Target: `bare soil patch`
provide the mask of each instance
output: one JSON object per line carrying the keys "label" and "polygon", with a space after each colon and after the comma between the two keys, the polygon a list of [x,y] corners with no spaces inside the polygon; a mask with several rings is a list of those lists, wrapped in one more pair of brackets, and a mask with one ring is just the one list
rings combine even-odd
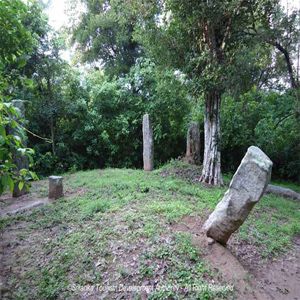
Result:
{"label": "bare soil patch", "polygon": [[219,275],[216,281],[224,280],[231,283],[235,286],[237,299],[280,300],[295,300],[300,299],[300,238],[296,239],[291,250],[276,260],[273,258],[268,260],[264,259],[259,254],[259,247],[255,245],[242,242],[237,242],[234,235],[231,237],[230,242],[226,248],[216,242],[209,246],[201,228],[206,220],[194,217],[185,217],[182,222],[172,225],[173,231],[189,232],[194,235],[193,241],[195,245],[199,247],[202,252],[205,248],[204,257]]}

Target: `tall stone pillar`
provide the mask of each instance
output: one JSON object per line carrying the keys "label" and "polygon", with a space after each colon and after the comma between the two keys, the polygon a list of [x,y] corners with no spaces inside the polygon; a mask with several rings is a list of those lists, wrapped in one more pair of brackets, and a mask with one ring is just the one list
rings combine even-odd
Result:
{"label": "tall stone pillar", "polygon": [[204,225],[204,230],[207,236],[212,238],[222,244],[226,244],[231,234],[237,230],[244,222],[254,206],[260,199],[266,190],[271,176],[272,162],[266,154],[257,147],[251,146],[248,150],[239,167],[233,177],[228,190],[221,201],[219,202],[214,211]]}
{"label": "tall stone pillar", "polygon": [[200,133],[200,126],[198,122],[190,122],[188,127],[187,136],[187,145],[186,156],[184,160],[194,164],[199,165],[201,164],[200,155],[201,148]]}
{"label": "tall stone pillar", "polygon": [[[13,162],[17,167],[18,172],[22,169],[28,169],[28,157],[25,155],[17,155],[14,150],[12,153]],[[25,119],[25,108],[23,100],[12,100],[12,104],[14,107],[19,109],[21,113],[19,117],[15,118],[15,119],[20,125],[24,125],[21,119]],[[27,193],[27,190],[24,184],[23,190],[19,190],[18,182],[16,182],[14,188],[13,193],[13,197],[19,197]],[[25,148],[27,147],[27,143],[26,138],[22,137],[19,132],[18,129],[16,129],[9,127],[9,132],[10,134],[19,136],[24,147]]]}
{"label": "tall stone pillar", "polygon": [[143,154],[144,170],[147,171],[151,171],[153,170],[154,162],[154,147],[153,132],[150,115],[146,113],[143,117]]}

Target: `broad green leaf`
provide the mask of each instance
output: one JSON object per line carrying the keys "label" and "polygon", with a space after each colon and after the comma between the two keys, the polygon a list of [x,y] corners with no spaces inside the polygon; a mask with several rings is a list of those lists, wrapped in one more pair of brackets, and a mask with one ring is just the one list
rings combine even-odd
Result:
{"label": "broad green leaf", "polygon": [[10,191],[10,193],[12,193],[14,188],[14,182],[12,178],[10,176],[8,182],[8,183]]}
{"label": "broad green leaf", "polygon": [[31,171],[29,171],[30,175],[33,180],[39,180],[38,176],[33,172]]}
{"label": "broad green leaf", "polygon": [[5,144],[6,140],[1,134],[0,136],[0,146],[4,145]]}
{"label": "broad green leaf", "polygon": [[24,182],[20,181],[22,182],[19,182],[18,186],[20,191],[22,190],[24,186]]}
{"label": "broad green leaf", "polygon": [[5,138],[6,137],[6,133],[5,129],[3,125],[0,125],[0,136],[4,137]]}
{"label": "broad green leaf", "polygon": [[23,176],[25,179],[27,171],[26,169],[25,169],[21,169],[20,172]]}
{"label": "broad green leaf", "polygon": [[28,183],[25,183],[26,190],[29,192],[30,192],[30,188]]}

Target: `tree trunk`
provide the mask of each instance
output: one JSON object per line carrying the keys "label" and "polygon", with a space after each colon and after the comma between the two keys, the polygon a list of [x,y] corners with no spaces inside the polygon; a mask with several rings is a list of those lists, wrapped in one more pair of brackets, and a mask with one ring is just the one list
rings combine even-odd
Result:
{"label": "tree trunk", "polygon": [[55,130],[54,126],[53,109],[53,97],[51,83],[51,73],[49,65],[47,63],[47,86],[49,97],[49,103],[51,111],[50,120],[50,127],[52,142],[52,151],[53,157],[55,154]]}
{"label": "tree trunk", "polygon": [[221,137],[220,126],[220,118],[221,96],[220,92],[210,92],[206,94],[206,112],[204,118],[205,143],[204,150],[204,155],[203,168],[201,177],[200,181],[212,185],[223,185],[223,182],[221,172],[221,164],[220,141]]}
{"label": "tree trunk", "polygon": [[50,121],[50,128],[51,132],[52,146],[52,153],[54,157],[55,154],[55,137],[54,124],[53,117],[51,114]]}

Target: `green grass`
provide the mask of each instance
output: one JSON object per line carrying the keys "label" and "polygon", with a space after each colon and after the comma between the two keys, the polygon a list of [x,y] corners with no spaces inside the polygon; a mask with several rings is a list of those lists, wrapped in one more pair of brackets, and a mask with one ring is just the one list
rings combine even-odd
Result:
{"label": "green grass", "polygon": [[266,258],[273,256],[277,256],[281,253],[284,252],[290,248],[295,237],[300,234],[300,204],[298,200],[287,199],[270,194],[271,195],[265,195],[255,207],[237,234],[236,237],[249,243],[253,243],[259,246],[262,256]]}
{"label": "green grass", "polygon": [[[105,285],[109,281],[111,285],[123,284],[136,285],[157,280],[159,285],[186,284],[206,284],[212,282],[213,272],[207,263],[201,259],[201,250],[193,245],[190,232],[178,233],[173,231],[172,224],[179,222],[186,216],[205,217],[223,197],[226,188],[204,188],[201,184],[191,185],[186,178],[180,178],[173,174],[164,178],[159,174],[163,171],[172,170],[175,164],[184,171],[189,171],[189,165],[173,163],[151,173],[139,170],[119,169],[96,170],[72,174],[65,179],[65,190],[75,193],[73,197],[59,199],[52,204],[36,209],[28,213],[2,219],[0,223],[2,234],[14,237],[15,250],[9,263],[13,270],[17,270],[22,265],[26,270],[12,272],[7,275],[7,280],[1,291],[4,299],[80,299],[79,292],[71,286]],[[298,202],[266,194],[261,200],[234,238],[250,243],[256,244],[264,257],[268,258],[281,253],[290,247],[295,236],[300,233],[300,206]],[[231,293],[214,293],[210,291],[189,291],[188,296],[193,299],[212,299],[234,297]],[[156,290],[149,293],[149,299],[184,299],[184,292]],[[38,193],[45,194],[45,184],[41,183]],[[75,194],[79,190],[84,190],[80,197]],[[141,293],[135,293],[135,299],[139,299]]]}

